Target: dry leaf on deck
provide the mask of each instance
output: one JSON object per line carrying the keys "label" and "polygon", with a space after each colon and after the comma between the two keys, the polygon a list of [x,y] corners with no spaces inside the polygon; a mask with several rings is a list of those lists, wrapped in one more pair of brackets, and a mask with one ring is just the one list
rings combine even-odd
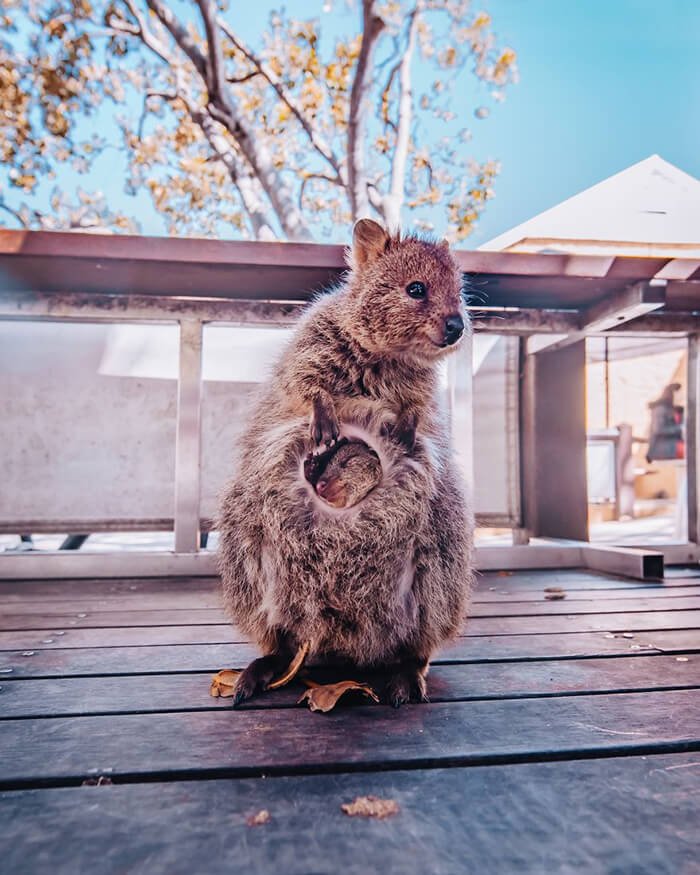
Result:
{"label": "dry leaf on deck", "polygon": [[376,702],[380,700],[373,689],[368,685],[353,681],[343,681],[338,683],[323,685],[315,685],[311,688],[306,690],[297,703],[308,701],[309,707],[312,711],[318,711],[327,712],[333,709],[339,700],[346,692],[356,690],[371,698]]}
{"label": "dry leaf on deck", "polygon": [[270,815],[268,809],[263,809],[258,812],[254,815],[251,815],[247,820],[247,825],[251,827],[266,824],[270,819]]}
{"label": "dry leaf on deck", "polygon": [[350,816],[372,817],[382,819],[393,815],[399,813],[399,807],[395,800],[391,799],[381,799],[373,795],[358,797],[351,803],[346,803],[341,805],[342,811]]}
{"label": "dry leaf on deck", "polygon": [[560,592],[548,591],[550,592],[545,592],[545,600],[561,600],[566,598],[566,593],[562,591]]}
{"label": "dry leaf on deck", "polygon": [[210,688],[210,695],[214,697],[229,697],[233,696],[236,683],[241,672],[236,670],[223,670],[212,676],[212,682]]}
{"label": "dry leaf on deck", "polygon": [[268,689],[276,689],[285,685],[295,677],[302,665],[310,649],[310,642],[304,642],[287,669],[282,676],[274,680],[268,685]]}

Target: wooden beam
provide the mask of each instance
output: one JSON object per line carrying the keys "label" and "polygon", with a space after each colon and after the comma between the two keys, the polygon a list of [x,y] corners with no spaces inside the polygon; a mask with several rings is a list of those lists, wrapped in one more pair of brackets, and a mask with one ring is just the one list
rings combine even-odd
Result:
{"label": "wooden beam", "polygon": [[647,336],[652,335],[659,338],[670,338],[688,335],[694,333],[700,333],[700,314],[696,312],[664,311],[651,312],[616,326],[598,335],[592,331],[593,336]]}
{"label": "wooden beam", "polygon": [[567,335],[580,329],[580,313],[574,310],[495,308],[486,309],[477,307],[469,307],[473,321],[474,332],[490,332],[502,335],[523,335],[542,334]]}
{"label": "wooden beam", "polygon": [[582,315],[582,331],[586,334],[606,331],[614,327],[637,318],[664,306],[666,298],[665,291],[666,281],[652,280],[647,282],[639,282],[585,309]]}
{"label": "wooden beam", "polygon": [[535,338],[528,348],[529,353],[540,353],[545,349],[553,350],[560,349],[583,340],[591,334],[603,333],[647,314],[664,306],[666,281],[653,280],[640,282],[620,290],[597,302],[582,309],[578,329],[565,337]]}
{"label": "wooden beam", "polygon": [[688,352],[686,430],[687,485],[687,522],[688,526],[687,541],[700,545],[700,337],[694,333],[689,339]]}
{"label": "wooden beam", "polygon": [[26,321],[57,321],[90,322],[140,321],[175,322],[182,318],[197,319],[202,322],[223,322],[240,324],[293,325],[305,307],[303,302],[289,302],[262,300],[235,300],[129,294],[84,294],[41,292],[0,292],[0,319]]}

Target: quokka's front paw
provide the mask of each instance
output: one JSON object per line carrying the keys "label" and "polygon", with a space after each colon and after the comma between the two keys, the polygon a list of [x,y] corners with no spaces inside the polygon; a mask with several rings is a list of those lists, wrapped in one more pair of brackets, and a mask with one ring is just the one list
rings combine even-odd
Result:
{"label": "quokka's front paw", "polygon": [[382,427],[381,434],[410,453],[415,448],[418,419],[417,413],[403,412],[398,418],[395,423],[385,423]]}
{"label": "quokka's front paw", "polygon": [[313,411],[311,419],[310,431],[312,443],[317,447],[325,447],[329,448],[338,441],[339,437],[340,428],[339,424],[332,401],[328,402],[321,399],[315,399],[313,403]]}

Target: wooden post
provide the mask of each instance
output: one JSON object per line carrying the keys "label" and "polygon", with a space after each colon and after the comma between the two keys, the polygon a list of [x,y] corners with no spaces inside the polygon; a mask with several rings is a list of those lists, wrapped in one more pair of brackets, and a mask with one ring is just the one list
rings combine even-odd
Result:
{"label": "wooden post", "polygon": [[522,399],[523,510],[526,529],[533,535],[582,541],[588,541],[585,398],[585,340],[567,346],[526,355],[523,362]]}
{"label": "wooden post", "polygon": [[687,384],[686,437],[688,524],[688,542],[696,544],[700,543],[700,335],[693,334],[688,337],[688,379]]}

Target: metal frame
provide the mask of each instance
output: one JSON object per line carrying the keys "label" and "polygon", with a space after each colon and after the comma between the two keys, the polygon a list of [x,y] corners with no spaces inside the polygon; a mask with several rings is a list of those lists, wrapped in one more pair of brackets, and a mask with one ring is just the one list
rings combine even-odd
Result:
{"label": "metal frame", "polygon": [[700,335],[692,334],[688,339],[688,392],[686,418],[687,425],[686,436],[686,447],[688,490],[688,539],[690,543],[700,544],[700,385]]}
{"label": "metal frame", "polygon": [[[642,578],[659,573],[664,561],[689,562],[700,559],[700,473],[698,469],[700,366],[699,346],[700,263],[685,259],[630,258],[476,252],[457,253],[462,269],[488,298],[488,307],[472,307],[476,330],[522,336],[521,473],[524,529],[516,528],[513,547],[478,547],[475,561],[479,568],[587,567]],[[290,326],[314,290],[343,274],[343,247],[300,244],[261,244],[0,231],[0,319],[78,321],[177,322],[180,326],[180,358],[176,434],[175,551],[166,552],[77,553],[32,552],[0,555],[0,578],[111,577],[214,574],[216,570],[213,553],[200,550],[199,481],[202,328],[206,322]],[[690,543],[645,549],[599,547],[580,540],[526,541],[538,528],[537,435],[542,427],[536,409],[543,390],[536,368],[586,336],[601,334],[691,335],[689,363],[688,445]],[[458,402],[471,422],[471,387],[467,379]],[[555,502],[549,513],[568,512]]]}
{"label": "metal frame", "polygon": [[[59,578],[87,578],[91,579],[174,576],[199,577],[217,575],[216,555],[213,551],[190,552],[156,552],[124,551],[112,553],[40,551],[7,554],[0,557],[0,578],[27,580]],[[664,551],[633,548],[597,547],[588,543],[551,539],[528,544],[505,547],[475,547],[475,564],[478,571],[584,567],[593,570],[640,579],[659,579],[663,577]],[[699,555],[696,549],[691,554],[695,559],[678,558],[678,562],[697,561]]]}
{"label": "metal frame", "polygon": [[174,528],[176,553],[192,553],[198,551],[200,543],[201,410],[202,394],[202,325],[201,321],[181,320],[179,331],[179,367],[176,424],[175,493]]}

